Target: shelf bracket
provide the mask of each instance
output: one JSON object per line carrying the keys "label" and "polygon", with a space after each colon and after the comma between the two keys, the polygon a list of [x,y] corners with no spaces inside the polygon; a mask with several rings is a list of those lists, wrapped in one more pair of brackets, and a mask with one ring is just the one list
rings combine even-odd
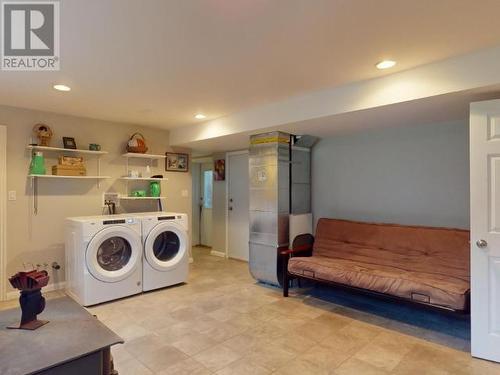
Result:
{"label": "shelf bracket", "polygon": [[[100,157],[98,157],[97,160],[97,176],[100,176],[101,175],[100,166]],[[101,180],[99,177],[97,180],[97,189],[100,189],[101,184]]]}
{"label": "shelf bracket", "polygon": [[34,216],[37,216],[38,212],[38,179],[35,177],[31,177],[31,185],[33,204],[33,212]]}

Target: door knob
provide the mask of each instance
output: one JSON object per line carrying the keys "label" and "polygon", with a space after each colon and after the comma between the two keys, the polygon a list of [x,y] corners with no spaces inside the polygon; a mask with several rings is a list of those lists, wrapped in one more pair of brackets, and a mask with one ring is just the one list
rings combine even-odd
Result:
{"label": "door knob", "polygon": [[486,240],[482,239],[481,239],[477,241],[476,240],[476,244],[478,248],[486,248],[488,244]]}

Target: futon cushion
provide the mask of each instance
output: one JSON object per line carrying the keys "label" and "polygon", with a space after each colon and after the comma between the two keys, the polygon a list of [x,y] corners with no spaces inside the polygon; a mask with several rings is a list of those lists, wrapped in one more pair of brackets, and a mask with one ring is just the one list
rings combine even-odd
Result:
{"label": "futon cushion", "polygon": [[364,223],[333,219],[320,219],[317,226],[313,257],[295,257],[289,260],[289,273],[338,283],[433,304],[458,310],[465,310],[467,301],[466,296],[470,288],[469,234],[467,230],[440,228]]}

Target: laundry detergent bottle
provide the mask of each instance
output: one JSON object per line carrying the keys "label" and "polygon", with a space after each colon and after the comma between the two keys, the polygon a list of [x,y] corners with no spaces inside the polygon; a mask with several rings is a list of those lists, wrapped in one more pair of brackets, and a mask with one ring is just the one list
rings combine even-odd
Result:
{"label": "laundry detergent bottle", "polygon": [[45,162],[44,157],[42,152],[34,152],[32,156],[32,158],[30,166],[30,174],[37,175],[45,175],[46,173]]}

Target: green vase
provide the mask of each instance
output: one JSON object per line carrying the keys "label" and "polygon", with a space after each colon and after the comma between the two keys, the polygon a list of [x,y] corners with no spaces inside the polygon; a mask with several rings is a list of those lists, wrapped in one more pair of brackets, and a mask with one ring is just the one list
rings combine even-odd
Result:
{"label": "green vase", "polygon": [[161,191],[161,187],[160,182],[156,181],[152,181],[151,183],[150,181],[150,193],[151,197],[160,197]]}
{"label": "green vase", "polygon": [[46,170],[45,165],[43,154],[42,152],[34,152],[32,158],[30,166],[30,174],[37,175],[44,175],[46,174]]}

